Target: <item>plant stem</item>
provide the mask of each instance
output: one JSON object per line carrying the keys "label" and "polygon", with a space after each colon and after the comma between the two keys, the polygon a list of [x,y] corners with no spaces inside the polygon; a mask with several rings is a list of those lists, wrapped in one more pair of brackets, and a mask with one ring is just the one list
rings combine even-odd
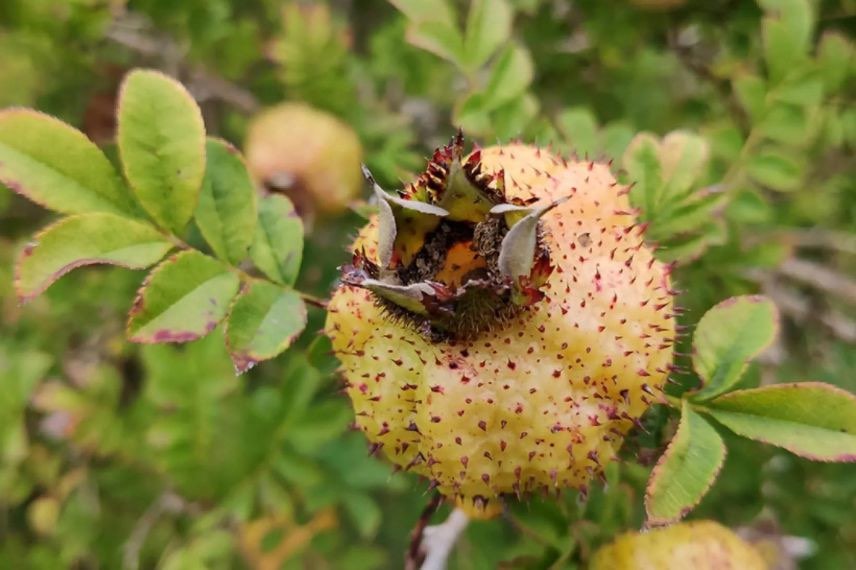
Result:
{"label": "plant stem", "polygon": [[683,400],[677,397],[668,395],[664,395],[667,402],[670,406],[676,409],[680,410],[683,405]]}

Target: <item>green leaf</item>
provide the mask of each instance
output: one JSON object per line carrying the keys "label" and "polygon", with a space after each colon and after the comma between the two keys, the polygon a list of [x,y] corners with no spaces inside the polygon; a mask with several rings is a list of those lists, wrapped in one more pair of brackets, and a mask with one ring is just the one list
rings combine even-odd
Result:
{"label": "green leaf", "polygon": [[414,22],[437,21],[445,24],[451,26],[455,25],[455,14],[453,9],[447,0],[390,0],[390,2],[410,20]]}
{"label": "green leaf", "polygon": [[118,174],[103,153],[82,133],[55,118],[27,109],[11,109],[0,112],[0,182],[38,204],[55,211],[70,214],[94,212],[108,212],[135,216],[138,211],[132,197],[123,184]]}
{"label": "green leaf", "polygon": [[634,202],[642,205],[646,215],[652,215],[655,210],[657,193],[663,181],[659,157],[659,141],[652,135],[648,133],[640,133],[634,137],[627,147],[622,158],[622,163],[634,185],[631,191]]}
{"label": "green leaf", "polygon": [[498,48],[510,38],[513,11],[507,0],[471,0],[464,40],[464,67],[472,73],[482,66]]}
{"label": "green leaf", "polygon": [[519,135],[536,118],[540,106],[536,97],[529,93],[525,93],[493,111],[492,118],[493,134],[500,139],[508,139]]}
{"label": "green leaf", "polygon": [[713,215],[713,211],[727,200],[727,195],[723,193],[710,192],[706,193],[700,191],[687,199],[681,201],[668,211],[668,216],[651,227],[651,237],[656,241],[668,239],[678,234],[695,231],[710,222]]}
{"label": "green leaf", "polygon": [[601,146],[604,153],[607,157],[617,160],[620,159],[633,138],[635,133],[633,128],[624,122],[613,122],[603,127],[600,133]]}
{"label": "green leaf", "polygon": [[260,361],[272,358],[285,351],[305,327],[307,318],[306,308],[299,294],[293,290],[284,288],[264,281],[254,281],[235,301],[231,309],[226,326],[226,342],[236,370],[239,374],[248,370]]}
{"label": "green leaf", "polygon": [[250,250],[250,256],[256,267],[272,280],[282,284],[293,285],[298,275],[302,259],[303,241],[303,224],[289,199],[281,195],[271,195],[264,198],[259,205],[259,216],[254,241]]}
{"label": "green leaf", "polygon": [[458,101],[454,109],[453,116],[454,123],[458,125],[468,133],[483,135],[489,133],[492,127],[490,117],[487,110],[486,95],[484,92],[473,92],[464,98]]}
{"label": "green leaf", "polygon": [[726,448],[722,439],[714,428],[700,415],[691,408],[688,402],[684,401],[681,418],[677,431],[653,470],[646,489],[645,504],[649,523],[655,525],[669,524],[682,518],[699,503],[714,482],[724,462],[726,455]]}
{"label": "green leaf", "polygon": [[458,29],[450,25],[436,21],[428,21],[412,25],[407,32],[407,40],[415,46],[421,48],[462,67],[463,40]]}
{"label": "green leaf", "polygon": [[723,301],[704,314],[697,325],[693,340],[693,366],[706,385],[693,395],[693,401],[701,401],[712,398],[727,391],[739,381],[750,361],[774,341],[778,328],[778,313],[774,303],[762,296],[737,296]]}
{"label": "green leaf", "polygon": [[145,70],[130,72],[124,81],[119,96],[117,141],[125,175],[143,207],[160,226],[179,234],[192,216],[196,207],[205,169],[205,130],[200,110],[191,96],[180,83],[158,72]]}
{"label": "green leaf", "polygon": [[597,119],[588,107],[574,107],[566,109],[560,113],[556,119],[557,126],[564,136],[574,153],[581,157],[593,157],[597,150]]}
{"label": "green leaf", "polygon": [[490,78],[484,92],[484,98],[482,111],[491,111],[513,100],[526,92],[534,76],[534,66],[528,50],[516,43],[511,43],[502,53],[492,68]]}
{"label": "green leaf", "polygon": [[814,26],[812,10],[808,0],[761,0],[761,4],[767,14],[762,20],[762,36],[765,60],[770,74],[774,81],[780,80],[804,60],[810,47],[812,31]]}
{"label": "green leaf", "polygon": [[700,136],[684,131],[673,131],[665,136],[660,146],[659,157],[662,171],[661,175],[665,183],[659,199],[668,202],[691,191],[693,185],[704,173],[710,153],[706,140]]}
{"label": "green leaf", "polygon": [[842,87],[849,74],[853,74],[854,56],[853,44],[843,35],[833,32],[825,32],[821,40],[818,49],[818,62],[824,86],[828,93],[833,93]]}
{"label": "green leaf", "polygon": [[772,140],[791,145],[798,146],[807,141],[808,117],[804,109],[796,105],[784,103],[775,103],[767,112],[758,126],[759,132]]}
{"label": "green leaf", "polygon": [[38,233],[33,241],[23,250],[17,264],[15,285],[19,299],[28,300],[36,296],[65,274],[78,267],[95,264],[111,264],[133,269],[142,269],[158,262],[174,245],[162,234],[150,225],[108,213],[92,213],[67,217],[60,220]]}
{"label": "green leaf", "polygon": [[221,263],[196,251],[191,250],[178,253],[160,264],[151,272],[138,292],[128,319],[127,330],[131,341],[143,343],[186,342],[201,338],[213,330],[226,314],[230,302],[239,289],[239,277]]}
{"label": "green leaf", "polygon": [[793,73],[771,93],[771,97],[776,101],[788,103],[803,107],[812,107],[821,103],[823,96],[823,82],[820,73],[815,69],[805,69],[797,73]]}
{"label": "green leaf", "polygon": [[343,498],[343,502],[347,515],[363,539],[369,539],[375,536],[382,520],[382,512],[373,498],[369,495],[362,493],[350,493]]}
{"label": "green leaf", "polygon": [[769,149],[752,156],[747,165],[747,172],[754,181],[766,187],[780,191],[791,191],[797,189],[802,181],[804,165],[802,160],[794,156],[790,156],[776,150]]}
{"label": "green leaf", "polygon": [[755,74],[744,73],[736,76],[732,82],[734,93],[741,106],[752,119],[757,120],[762,114],[765,108],[766,86],[763,80]]}
{"label": "green leaf", "polygon": [[816,461],[839,462],[856,462],[856,396],[835,386],[819,382],[804,382],[769,386],[753,389],[736,391],[706,403],[706,411],[721,423],[739,435],[786,449],[797,455]]}
{"label": "green leaf", "polygon": [[256,193],[254,185],[243,160],[237,150],[227,142],[217,139],[209,138],[206,147],[206,171],[195,215],[196,224],[218,258],[235,265],[245,258],[253,238],[256,222]]}

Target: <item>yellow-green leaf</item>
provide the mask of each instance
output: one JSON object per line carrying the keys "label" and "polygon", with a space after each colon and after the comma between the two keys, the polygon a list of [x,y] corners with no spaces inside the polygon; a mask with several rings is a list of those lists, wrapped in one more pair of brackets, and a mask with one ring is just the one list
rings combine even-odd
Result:
{"label": "yellow-green leaf", "polygon": [[692,397],[696,402],[714,397],[727,391],[739,381],[751,359],[756,356],[774,340],[778,330],[778,313],[774,304],[764,296],[738,296],[723,301],[704,314],[697,325],[693,340],[693,362],[695,370],[705,385]]}
{"label": "yellow-green leaf", "polygon": [[464,65],[472,73],[484,64],[497,49],[510,38],[513,10],[506,0],[471,0],[464,39]]}
{"label": "yellow-green leaf", "polygon": [[232,264],[237,264],[245,258],[253,239],[256,222],[256,193],[254,185],[245,164],[238,151],[226,141],[209,138],[206,145],[206,171],[195,216],[196,224],[216,255],[220,258]]}
{"label": "yellow-green leaf", "polygon": [[181,84],[159,72],[146,70],[132,71],[125,79],[120,90],[118,117],[118,147],[126,177],[142,206],[160,226],[179,234],[192,216],[196,207],[205,169],[205,130],[200,110],[191,96]]}
{"label": "yellow-green leaf", "polygon": [[856,396],[838,387],[819,382],[804,382],[767,386],[754,389],[736,391],[719,397],[705,404],[706,411],[718,421],[739,435],[786,449],[797,455],[818,461],[839,462],[856,462]]}
{"label": "yellow-green leaf", "polygon": [[98,147],[79,131],[53,117],[27,109],[10,109],[0,112],[0,182],[36,203],[57,212],[70,214],[94,212],[108,212],[135,216],[138,212],[132,196],[111,164]]}
{"label": "yellow-green leaf", "polygon": [[298,292],[264,281],[255,281],[236,299],[231,309],[226,326],[226,340],[232,360],[238,373],[243,373],[259,362],[276,356],[288,348],[293,341],[305,327],[307,316],[305,306]]}
{"label": "yellow-green leaf", "polygon": [[25,301],[36,296],[65,274],[78,267],[95,264],[109,264],[134,269],[142,269],[158,262],[174,245],[151,225],[108,213],[92,213],[67,217],[60,220],[38,233],[32,242],[25,247],[17,263],[15,285],[19,298]]}
{"label": "yellow-green leaf", "polygon": [[682,518],[701,501],[715,480],[725,460],[726,448],[722,439],[713,427],[684,401],[681,419],[677,431],[652,472],[646,491],[645,504],[649,523],[656,525],[669,524]]}
{"label": "yellow-green leaf", "polygon": [[178,253],[160,264],[151,272],[138,292],[128,319],[127,330],[131,341],[144,343],[187,342],[204,336],[213,330],[226,314],[231,301],[238,291],[240,278],[221,262],[196,251],[191,250]]}
{"label": "yellow-green leaf", "polygon": [[256,267],[272,280],[282,284],[290,285],[294,283],[299,272],[302,259],[303,241],[303,225],[292,204],[286,197],[279,195],[271,195],[264,198],[259,205],[258,221],[254,241],[250,250],[250,256]]}

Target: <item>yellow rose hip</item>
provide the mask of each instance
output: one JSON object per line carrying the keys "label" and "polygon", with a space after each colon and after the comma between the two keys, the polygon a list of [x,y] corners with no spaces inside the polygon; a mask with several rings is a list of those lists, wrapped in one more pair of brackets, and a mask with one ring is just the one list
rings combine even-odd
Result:
{"label": "yellow rose hip", "polygon": [[590,566],[591,570],[765,570],[769,567],[760,552],[729,529],[713,521],[695,521],[640,533],[626,533],[595,553]]}
{"label": "yellow rose hip", "polygon": [[659,396],[671,362],[674,325],[668,268],[654,258],[627,200],[627,188],[618,184],[605,164],[565,161],[540,148],[520,145],[490,147],[464,155],[461,137],[436,152],[424,175],[395,197],[375,186],[381,212],[361,231],[354,245],[354,263],[343,269],[342,283],[330,302],[326,331],[340,360],[359,429],[394,463],[429,478],[443,494],[453,498],[473,517],[494,513],[500,495],[585,487],[616,454],[627,431]]}

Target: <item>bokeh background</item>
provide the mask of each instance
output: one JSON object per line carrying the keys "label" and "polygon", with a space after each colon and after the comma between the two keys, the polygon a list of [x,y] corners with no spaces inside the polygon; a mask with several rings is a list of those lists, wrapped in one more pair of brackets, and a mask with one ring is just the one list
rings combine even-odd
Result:
{"label": "bokeh background", "polygon": [[[856,392],[856,201],[853,37],[856,11],[854,0],[362,0],[318,2],[267,0],[4,0],[0,4],[0,106],[32,106],[70,122],[111,151],[116,90],[125,71],[139,66],[160,69],[184,81],[203,109],[208,130],[246,149],[278,157],[273,165],[250,162],[261,191],[288,193],[304,214],[308,237],[299,286],[319,296],[329,293],[349,240],[368,208],[357,168],[362,159],[386,188],[400,187],[424,166],[425,157],[459,128],[483,146],[516,138],[584,158],[613,161],[615,172],[638,183],[633,193],[664,258],[674,262],[688,332],[706,309],[730,295],[761,291],[775,300],[783,315],[780,339],[751,370],[747,384],[820,379]],[[429,498],[425,483],[368,456],[366,442],[349,428],[352,416],[320,328],[324,314],[312,308],[308,330],[291,351],[236,378],[219,334],[181,346],[134,346],[124,340],[124,316],[143,274],[112,269],[87,269],[64,278],[39,299],[21,307],[12,290],[14,255],[51,215],[0,187],[0,569],[399,568],[411,529]],[[810,546],[801,568],[856,569],[856,472],[852,466],[812,464],[782,451],[731,438],[726,432],[730,453],[721,477],[693,517],[711,517],[775,545],[794,535]],[[451,560],[452,568],[583,568],[592,550],[619,531],[639,527],[645,478],[675,425],[667,410],[655,408],[625,447],[626,460],[607,471],[607,483],[582,502],[573,494],[515,504],[498,520],[471,524]],[[678,385],[693,386],[697,379],[688,372],[675,374]]]}

